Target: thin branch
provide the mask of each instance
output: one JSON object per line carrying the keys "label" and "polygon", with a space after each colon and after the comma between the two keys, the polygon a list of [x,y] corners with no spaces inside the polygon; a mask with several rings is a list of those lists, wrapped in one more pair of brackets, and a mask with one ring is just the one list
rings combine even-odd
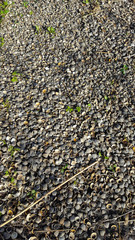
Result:
{"label": "thin branch", "polygon": [[48,196],[52,193],[60,188],[69,182],[82,173],[90,168],[96,164],[97,164],[98,161],[97,161],[93,163],[76,174],[59,185],[55,188],[53,189],[48,193],[43,196],[35,202],[30,205],[25,209],[21,212],[19,213],[15,216],[4,223],[0,225],[0,228],[4,227],[6,225],[12,221],[20,216],[31,208],[33,207],[38,203]]}
{"label": "thin branch", "polygon": [[[135,219],[132,219],[128,220],[128,222],[132,222],[135,221]],[[118,223],[124,223],[126,221],[118,221]]]}
{"label": "thin branch", "polygon": [[135,210],[132,210],[128,211],[128,212],[117,217],[114,217],[114,218],[102,221],[103,223],[115,220],[128,214],[135,211]]}
{"label": "thin branch", "polygon": [[[57,229],[55,230],[49,229],[48,232],[56,232],[56,231],[60,232],[67,231],[71,231],[73,229]],[[35,233],[46,233],[48,231],[43,230],[45,231],[32,231]]]}

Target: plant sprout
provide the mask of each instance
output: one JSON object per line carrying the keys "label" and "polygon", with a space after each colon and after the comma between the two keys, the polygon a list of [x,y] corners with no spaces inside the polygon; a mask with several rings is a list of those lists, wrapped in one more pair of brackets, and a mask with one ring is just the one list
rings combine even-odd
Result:
{"label": "plant sprout", "polygon": [[117,167],[115,163],[114,165],[109,167],[109,170],[115,172],[116,167]]}
{"label": "plant sprout", "polygon": [[28,2],[24,1],[23,3],[24,7],[26,7],[27,9],[28,5]]}
{"label": "plant sprout", "polygon": [[128,66],[127,65],[123,65],[123,69],[122,67],[121,71],[124,75],[126,72],[127,69],[128,71]]}
{"label": "plant sprout", "polygon": [[81,107],[76,107],[76,109],[79,113],[81,111]]}
{"label": "plant sprout", "polygon": [[35,28],[36,26],[36,33],[34,34],[38,34],[40,30],[40,27],[36,25]]}
{"label": "plant sprout", "polygon": [[56,35],[55,28],[51,27],[48,27],[47,30],[49,34],[55,36]]}
{"label": "plant sprout", "polygon": [[10,153],[12,157],[13,157],[13,156],[15,152],[21,150],[18,148],[12,146],[12,145],[10,146],[9,146],[8,150]]}
{"label": "plant sprout", "polygon": [[30,199],[35,198],[36,194],[36,192],[37,191],[33,190],[32,191],[27,193],[27,195]]}
{"label": "plant sprout", "polygon": [[11,81],[14,82],[18,82],[17,76],[20,76],[21,74],[16,72],[15,70],[12,74],[13,77],[12,77]]}
{"label": "plant sprout", "polygon": [[7,108],[7,112],[9,110],[10,106],[8,99],[6,99],[5,103],[4,101],[2,102],[5,108]]}
{"label": "plant sprout", "polygon": [[68,164],[66,164],[63,168],[62,166],[61,173],[64,173],[68,166]]}
{"label": "plant sprout", "polygon": [[100,153],[99,151],[99,156],[102,157],[101,151]]}
{"label": "plant sprout", "polygon": [[0,37],[0,46],[1,48],[4,44],[4,38],[2,37]]}
{"label": "plant sprout", "polygon": [[84,0],[83,3],[85,4],[89,4],[89,0]]}
{"label": "plant sprout", "polygon": [[0,3],[0,24],[1,22],[3,17],[5,17],[5,15],[10,11],[7,9],[8,3],[7,1],[2,2],[4,3]]}
{"label": "plant sprout", "polygon": [[70,114],[73,110],[74,109],[68,106],[66,110],[68,112],[69,110]]}

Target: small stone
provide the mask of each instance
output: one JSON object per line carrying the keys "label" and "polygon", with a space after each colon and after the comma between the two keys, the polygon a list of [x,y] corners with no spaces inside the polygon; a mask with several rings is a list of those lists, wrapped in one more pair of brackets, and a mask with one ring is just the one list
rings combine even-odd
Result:
{"label": "small stone", "polygon": [[98,238],[97,237],[97,234],[95,232],[91,234],[91,238],[94,239]]}
{"label": "small stone", "polygon": [[69,237],[70,240],[74,240],[75,238],[75,234],[72,232],[70,232]]}
{"label": "small stone", "polygon": [[135,152],[135,147],[133,147],[133,151]]}
{"label": "small stone", "polygon": [[55,155],[60,154],[60,150],[58,149],[56,149],[54,153]]}
{"label": "small stone", "polygon": [[45,89],[43,89],[42,92],[43,93],[45,94],[47,90]]}
{"label": "small stone", "polygon": [[8,135],[6,138],[6,141],[9,141],[10,139],[10,137]]}
{"label": "small stone", "polygon": [[102,199],[105,199],[106,198],[106,194],[103,193],[101,196]]}
{"label": "small stone", "polygon": [[7,239],[5,240],[10,239],[10,234],[6,232],[4,234],[4,239]]}
{"label": "small stone", "polygon": [[61,165],[62,161],[62,159],[60,159],[56,161],[56,165]]}
{"label": "small stone", "polygon": [[36,108],[40,106],[40,103],[38,101],[34,106],[34,108]]}
{"label": "small stone", "polygon": [[64,224],[66,228],[70,228],[70,221],[65,221]]}
{"label": "small stone", "polygon": [[28,239],[30,240],[38,240],[37,237],[33,236]]}
{"label": "small stone", "polygon": [[8,214],[7,212],[8,215],[13,215],[13,211],[12,210],[8,210]]}
{"label": "small stone", "polygon": [[13,239],[16,239],[18,235],[18,233],[17,232],[13,232],[11,235],[12,240]]}
{"label": "small stone", "polygon": [[108,229],[110,224],[111,223],[107,222],[105,224],[104,222],[104,226],[107,230]]}
{"label": "small stone", "polygon": [[43,123],[43,121],[44,120],[40,119],[38,121],[39,124]]}
{"label": "small stone", "polygon": [[100,234],[103,238],[105,234],[105,232],[106,231],[102,230],[101,229]]}
{"label": "small stone", "polygon": [[24,125],[28,125],[28,121],[24,121]]}

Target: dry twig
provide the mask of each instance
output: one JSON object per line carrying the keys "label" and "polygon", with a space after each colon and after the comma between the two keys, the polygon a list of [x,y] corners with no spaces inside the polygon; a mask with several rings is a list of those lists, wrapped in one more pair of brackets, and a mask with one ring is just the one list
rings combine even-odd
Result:
{"label": "dry twig", "polygon": [[57,187],[53,189],[48,193],[43,196],[35,202],[30,205],[25,209],[21,212],[16,215],[15,216],[4,223],[0,225],[0,228],[4,227],[6,225],[15,219],[20,216],[31,208],[33,207],[38,203],[48,196],[52,193],[60,188],[72,180],[76,177],[81,174],[85,171],[87,170],[96,164],[97,164],[98,161],[97,161],[93,163],[76,174],[59,185]]}
{"label": "dry twig", "polygon": [[115,220],[116,220],[121,217],[125,216],[130,213],[135,211],[135,210],[132,210],[128,211],[128,212],[118,216],[119,217],[114,217],[114,218],[102,221],[103,223],[108,222]]}

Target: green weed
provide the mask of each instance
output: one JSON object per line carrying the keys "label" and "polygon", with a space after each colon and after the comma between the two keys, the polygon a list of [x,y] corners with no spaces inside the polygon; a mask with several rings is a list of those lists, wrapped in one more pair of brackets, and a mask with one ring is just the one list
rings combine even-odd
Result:
{"label": "green weed", "polygon": [[73,184],[76,185],[77,183],[76,179]]}
{"label": "green weed", "polygon": [[2,2],[4,3],[0,3],[0,22],[1,24],[2,20],[9,11],[7,8],[8,6],[8,2],[6,1]]}
{"label": "green weed", "polygon": [[36,27],[35,25],[36,30],[35,34],[39,34],[40,28],[40,27],[36,25]]}
{"label": "green weed", "polygon": [[27,8],[29,3],[25,1],[23,2],[23,6]]}
{"label": "green weed", "polygon": [[5,145],[6,145],[6,141],[1,139],[0,137],[0,142],[1,142]]}
{"label": "green weed", "polygon": [[112,86],[114,84],[114,80],[112,80],[111,83]]}
{"label": "green weed", "polygon": [[110,158],[104,155],[103,153],[103,156],[101,152],[100,152],[98,153],[100,157],[102,157],[107,160],[108,159]]}
{"label": "green weed", "polygon": [[55,28],[51,27],[48,27],[47,29],[48,33],[54,37],[56,35]]}
{"label": "green weed", "polygon": [[91,110],[91,104],[88,104],[89,110]]}
{"label": "green weed", "polygon": [[28,195],[29,199],[33,199],[34,198],[35,200],[36,192],[37,191],[33,190],[32,191],[27,193],[27,197]]}
{"label": "green weed", "polygon": [[107,95],[106,97],[105,95],[104,98],[107,102],[108,98]]}
{"label": "green weed", "polygon": [[4,145],[6,145],[6,141],[4,140],[2,141]]}
{"label": "green weed", "polygon": [[6,169],[5,176],[8,176],[11,183],[15,185],[15,180],[11,173],[7,170]]}
{"label": "green weed", "polygon": [[0,46],[1,48],[4,44],[4,38],[2,37],[0,37]]}
{"label": "green weed", "polygon": [[18,82],[18,78],[16,78],[22,74],[16,72],[15,70],[12,74],[13,77],[12,77],[11,81],[14,82]]}
{"label": "green weed", "polygon": [[79,113],[81,111],[81,107],[76,107],[76,109]]}
{"label": "green weed", "polygon": [[11,144],[8,149],[9,153],[10,152],[12,158],[14,156],[15,152],[19,151],[20,149],[12,146]]}
{"label": "green weed", "polygon": [[124,75],[128,69],[128,66],[127,65],[123,65],[123,69],[122,67],[121,71]]}
{"label": "green weed", "polygon": [[5,103],[3,100],[2,104],[3,104],[6,109],[7,107],[7,111],[9,111],[10,105],[8,99],[6,99]]}
{"label": "green weed", "polygon": [[83,3],[85,4],[89,4],[89,0],[84,0]]}
{"label": "green weed", "polygon": [[9,174],[8,170],[6,170],[5,175],[5,176],[9,176]]}
{"label": "green weed", "polygon": [[68,164],[65,165],[65,166],[61,168],[61,173],[64,173],[68,166]]}
{"label": "green weed", "polygon": [[70,114],[73,110],[74,109],[68,106],[66,110],[68,112],[69,110]]}
{"label": "green weed", "polygon": [[29,14],[32,15],[33,13],[33,11],[30,11]]}
{"label": "green weed", "polygon": [[15,180],[13,177],[12,177],[11,176],[11,180],[10,180],[13,185]]}
{"label": "green weed", "polygon": [[117,166],[116,165],[115,163],[114,165],[109,167],[109,170],[115,172]]}
{"label": "green weed", "polygon": [[99,156],[102,157],[101,151],[100,153],[99,151]]}

